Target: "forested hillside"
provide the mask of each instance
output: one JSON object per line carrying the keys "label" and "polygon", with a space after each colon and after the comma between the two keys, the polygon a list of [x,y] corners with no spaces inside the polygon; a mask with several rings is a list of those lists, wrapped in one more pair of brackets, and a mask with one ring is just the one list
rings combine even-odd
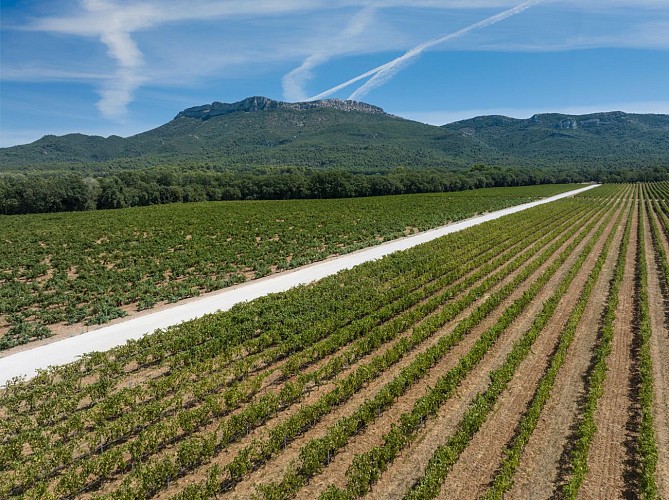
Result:
{"label": "forested hillside", "polygon": [[378,107],[351,101],[330,100],[302,103],[285,103],[262,97],[252,97],[233,104],[216,103],[190,108],[181,112],[171,121],[155,129],[126,138],[111,136],[107,138],[77,134],[62,136],[46,136],[31,144],[0,149],[0,163],[3,171],[57,169],[70,166],[81,172],[102,172],[111,168],[135,169],[161,165],[220,168],[278,165],[370,171],[395,167],[420,168],[465,168],[478,163],[495,166],[604,167],[626,168],[662,164],[666,167],[669,156],[669,115],[637,115],[618,112],[575,116],[544,114],[521,120],[498,116],[484,116],[439,127],[419,123],[388,114]]}
{"label": "forested hillside", "polygon": [[58,137],[49,135],[31,144],[0,149],[0,214],[11,214],[115,208],[179,202],[260,199],[340,198],[362,196],[453,191],[484,187],[596,181],[605,182],[661,181],[669,179],[669,115],[636,115],[617,112],[575,116],[544,114],[521,120],[498,116],[485,116],[437,127],[407,120],[384,112],[381,108],[352,101],[330,100],[300,103],[286,103],[262,97],[252,97],[231,105],[217,102],[180,111],[173,120],[157,128],[125,139],[115,136],[106,138],[74,134]]}

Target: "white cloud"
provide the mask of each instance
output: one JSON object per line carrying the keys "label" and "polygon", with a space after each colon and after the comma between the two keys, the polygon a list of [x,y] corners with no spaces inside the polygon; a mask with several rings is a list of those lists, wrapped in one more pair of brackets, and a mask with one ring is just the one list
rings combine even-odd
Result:
{"label": "white cloud", "polygon": [[148,4],[137,4],[128,8],[106,0],[82,0],[81,5],[85,11],[70,17],[48,18],[37,20],[31,28],[35,30],[91,37],[97,37],[107,48],[108,55],[117,62],[117,68],[113,76],[105,82],[99,92],[101,97],[97,104],[98,109],[106,118],[118,118],[123,116],[136,88],[140,85],[142,78],[137,71],[144,63],[142,54],[131,35],[133,31],[151,26],[153,18],[158,15],[158,11]]}
{"label": "white cloud", "polygon": [[373,20],[376,9],[367,6],[354,15],[339,35],[327,38],[321,46],[307,57],[300,66],[291,71],[283,77],[282,82],[284,94],[284,98],[290,101],[303,101],[308,98],[304,86],[313,76],[313,70],[333,57],[344,53],[351,49],[351,45],[367,28]]}
{"label": "white cloud", "polygon": [[[109,55],[117,61],[118,67],[115,78],[105,84],[100,92],[101,98],[96,105],[104,116],[112,118],[118,117],[124,114],[136,88],[140,85],[142,79],[135,70],[143,64],[143,56],[129,32],[125,28],[122,22],[113,22],[100,36],[100,40],[107,46]],[[108,10],[110,9],[99,0],[88,0],[86,4],[92,4],[92,8],[98,10]]]}
{"label": "white cloud", "polygon": [[370,91],[383,85],[389,81],[423,52],[433,47],[462,36],[472,31],[485,28],[498,22],[520,13],[541,1],[542,0],[529,0],[512,8],[484,19],[459,30],[426,42],[420,44],[412,48],[399,57],[380,67],[371,78],[349,96],[350,100],[359,100],[365,96]]}
{"label": "white cloud", "polygon": [[108,47],[108,52],[110,56],[117,60],[122,67],[129,68],[137,67],[143,65],[143,57],[136,44],[131,38],[129,33],[125,31],[112,29],[108,31],[103,32],[100,37],[101,41]]}
{"label": "white cloud", "polygon": [[123,116],[127,106],[132,100],[134,92],[147,78],[138,71],[144,64],[144,57],[137,44],[131,35],[136,31],[148,29],[165,23],[192,20],[207,20],[217,17],[252,15],[269,15],[300,10],[316,9],[315,2],[295,0],[278,2],[253,0],[220,2],[204,1],[195,1],[186,6],[180,3],[144,2],[116,2],[109,0],[82,0],[80,4],[83,9],[70,15],[37,19],[28,29],[39,31],[99,38],[106,46],[110,57],[116,61],[117,69],[114,76],[104,83],[100,91],[101,98],[96,105],[102,114],[109,118],[118,118]]}
{"label": "white cloud", "polygon": [[3,67],[2,72],[2,79],[6,81],[31,82],[38,82],[46,80],[51,81],[76,81],[81,80],[85,81],[98,80],[107,80],[114,75],[101,73],[78,71],[72,71],[42,67],[30,66],[23,67]]}
{"label": "white cloud", "polygon": [[[81,0],[77,8],[58,15],[35,19],[24,29],[96,39],[103,43],[116,67],[107,75],[97,75],[97,71],[44,68],[42,79],[86,79],[86,75],[99,86],[100,99],[97,106],[106,117],[120,118],[139,87],[148,83],[162,86],[191,84],[208,75],[223,75],[232,68],[251,66],[255,68],[289,62],[298,65],[283,77],[284,96],[291,100],[303,100],[306,94],[305,88],[320,66],[336,58],[404,50],[431,36],[437,36],[441,20],[446,27],[457,28],[457,19],[484,11],[481,17],[515,6],[518,0],[329,0],[193,0],[187,3],[158,0]],[[551,51],[598,47],[669,48],[669,14],[666,0],[545,0],[534,18],[548,20],[549,24],[539,28],[517,24],[501,39],[492,29],[466,38],[470,45],[429,46],[430,51],[443,49]],[[175,26],[193,20],[204,24],[220,20],[218,33],[207,32],[198,43],[216,50],[199,50],[181,41]],[[567,38],[552,36],[560,29],[553,12],[570,12],[590,20],[596,29]],[[383,81],[411,59],[406,57],[391,67],[382,66],[348,83],[379,74],[352,96],[359,97]],[[239,24],[276,19],[273,31],[254,37],[239,30],[229,35],[231,20]],[[38,68],[12,68],[3,64],[3,79],[39,78]],[[176,34],[171,51],[146,43],[147,38],[161,38],[161,28]],[[614,11],[634,12],[627,24],[624,16],[611,26],[599,26],[598,20]],[[298,33],[286,31],[296,27],[300,19],[307,19],[307,25]],[[403,23],[402,12],[410,12],[415,22]],[[149,30],[152,36],[141,37]],[[337,33],[336,26],[345,27]],[[314,22],[317,15],[322,22]]]}
{"label": "white cloud", "polygon": [[410,49],[400,56],[382,65],[378,66],[314,96],[308,99],[313,100],[325,98],[371,75],[371,78],[349,96],[349,100],[358,100],[365,96],[371,90],[379,87],[386,83],[407,66],[422,53],[429,49],[462,36],[472,31],[484,28],[522,12],[543,0],[530,0],[504,11],[467,26],[456,31],[421,43]]}
{"label": "white cloud", "polygon": [[132,101],[134,92],[141,84],[143,80],[140,76],[136,75],[131,69],[120,67],[116,73],[115,77],[106,82],[99,91],[101,98],[96,105],[103,116],[110,118],[117,119],[122,118],[125,113],[127,105]]}

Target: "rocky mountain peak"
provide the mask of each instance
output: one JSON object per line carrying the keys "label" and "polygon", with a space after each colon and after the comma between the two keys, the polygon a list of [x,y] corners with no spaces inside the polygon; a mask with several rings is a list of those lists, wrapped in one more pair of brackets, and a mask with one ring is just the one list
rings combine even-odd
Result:
{"label": "rocky mountain peak", "polygon": [[192,118],[206,120],[212,117],[225,115],[238,112],[255,112],[271,110],[286,109],[301,111],[319,108],[329,108],[349,112],[353,111],[377,114],[385,114],[382,108],[364,103],[350,100],[331,99],[292,103],[274,100],[263,96],[254,96],[235,103],[225,103],[216,101],[210,104],[188,108],[178,113],[175,119],[184,118]]}

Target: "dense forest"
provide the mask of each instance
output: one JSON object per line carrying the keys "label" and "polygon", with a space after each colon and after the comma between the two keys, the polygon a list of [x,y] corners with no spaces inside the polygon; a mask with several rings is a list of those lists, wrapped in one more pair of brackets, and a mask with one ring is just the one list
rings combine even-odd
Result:
{"label": "dense forest", "polygon": [[456,191],[477,188],[555,183],[660,181],[669,179],[669,115],[612,112],[575,116],[543,113],[524,120],[488,115],[437,127],[399,118],[369,104],[334,99],[304,103],[286,103],[262,97],[251,97],[237,103],[214,103],[182,110],[170,123],[128,138],[83,135],[47,136],[30,144],[0,149],[0,214],[16,214],[118,208],[168,203],[227,200],[327,198]]}
{"label": "dense forest", "polygon": [[154,168],[136,171],[122,171],[112,174],[94,176],[68,171],[0,175],[0,213],[5,215],[120,208],[170,203],[228,200],[334,198],[456,191],[478,188],[578,182],[624,182],[669,180],[669,167],[631,169],[505,168],[474,165],[468,169],[450,170],[418,170],[398,168],[375,172],[355,172],[339,169],[313,169],[302,167],[272,167],[242,171],[226,170],[186,170],[175,167]]}

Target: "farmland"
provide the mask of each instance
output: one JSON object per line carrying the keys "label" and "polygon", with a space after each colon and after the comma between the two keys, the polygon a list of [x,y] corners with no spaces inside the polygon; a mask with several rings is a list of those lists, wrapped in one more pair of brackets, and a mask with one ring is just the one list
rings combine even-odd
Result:
{"label": "farmland", "polygon": [[298,266],[468,217],[573,189],[573,184],[514,188],[485,189],[451,194],[414,195],[335,200],[200,203],[136,208],[123,210],[19,216],[0,216],[2,251],[0,255],[0,349],[5,349],[59,332],[79,333],[90,327],[162,304],[169,303]]}
{"label": "farmland", "polygon": [[0,497],[166,498],[187,499],[218,496],[276,498],[428,498],[669,497],[669,260],[669,183],[602,186],[577,196],[489,222],[304,286],[177,326],[104,353],[87,354],[81,361],[44,372],[31,381],[11,383],[0,398]]}

